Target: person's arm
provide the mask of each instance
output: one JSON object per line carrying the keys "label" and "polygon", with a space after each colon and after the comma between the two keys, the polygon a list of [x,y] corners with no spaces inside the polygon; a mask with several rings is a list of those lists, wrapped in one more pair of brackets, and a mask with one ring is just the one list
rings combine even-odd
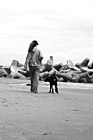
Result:
{"label": "person's arm", "polygon": [[24,65],[27,70],[29,69],[29,61],[31,57],[31,53],[29,52],[28,52],[26,57],[25,64]]}

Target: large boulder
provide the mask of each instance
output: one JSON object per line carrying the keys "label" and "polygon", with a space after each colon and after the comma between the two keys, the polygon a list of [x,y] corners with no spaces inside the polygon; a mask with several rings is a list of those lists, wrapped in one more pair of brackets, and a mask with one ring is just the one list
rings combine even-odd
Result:
{"label": "large boulder", "polygon": [[17,78],[24,79],[27,72],[23,64],[19,63],[17,60],[13,60],[10,66],[10,71],[11,71],[9,75],[6,77],[11,78]]}
{"label": "large boulder", "polygon": [[6,70],[2,67],[1,69],[0,67],[0,77],[6,77],[8,74]]}

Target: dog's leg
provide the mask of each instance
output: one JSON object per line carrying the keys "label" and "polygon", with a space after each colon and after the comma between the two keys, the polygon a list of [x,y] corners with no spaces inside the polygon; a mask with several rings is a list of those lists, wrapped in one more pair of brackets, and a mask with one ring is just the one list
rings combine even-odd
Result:
{"label": "dog's leg", "polygon": [[50,88],[49,93],[51,93],[52,86],[50,82]]}
{"label": "dog's leg", "polygon": [[55,85],[55,92],[58,93],[58,87],[56,82]]}

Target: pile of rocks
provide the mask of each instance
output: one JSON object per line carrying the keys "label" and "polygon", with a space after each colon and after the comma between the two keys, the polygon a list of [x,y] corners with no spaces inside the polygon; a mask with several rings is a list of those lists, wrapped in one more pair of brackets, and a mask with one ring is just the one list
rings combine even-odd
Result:
{"label": "pile of rocks", "polygon": [[[89,64],[90,60],[89,58],[85,58],[81,63],[72,64],[74,63],[70,60],[68,60],[66,64],[58,63],[60,64],[52,64],[54,63],[50,60],[47,61],[47,63],[42,65],[40,72],[40,80],[43,80],[48,76],[52,77],[50,76],[56,75],[58,77],[58,81],[61,82],[77,82],[82,83],[80,82],[85,83],[93,83],[93,62]],[[23,64],[19,63],[19,61],[15,60],[14,59],[9,67],[5,66],[0,66],[0,77],[21,79],[29,79],[29,71],[26,70]]]}

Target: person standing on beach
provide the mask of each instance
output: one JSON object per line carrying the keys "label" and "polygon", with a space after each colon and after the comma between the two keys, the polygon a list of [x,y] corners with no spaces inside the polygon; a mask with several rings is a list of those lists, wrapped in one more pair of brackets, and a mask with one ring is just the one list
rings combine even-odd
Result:
{"label": "person standing on beach", "polygon": [[43,57],[41,52],[37,47],[37,45],[39,45],[37,41],[35,40],[33,40],[30,44],[26,58],[25,65],[26,69],[29,69],[30,74],[31,86],[31,90],[30,91],[34,93],[38,93],[39,78],[40,69],[42,64]]}

